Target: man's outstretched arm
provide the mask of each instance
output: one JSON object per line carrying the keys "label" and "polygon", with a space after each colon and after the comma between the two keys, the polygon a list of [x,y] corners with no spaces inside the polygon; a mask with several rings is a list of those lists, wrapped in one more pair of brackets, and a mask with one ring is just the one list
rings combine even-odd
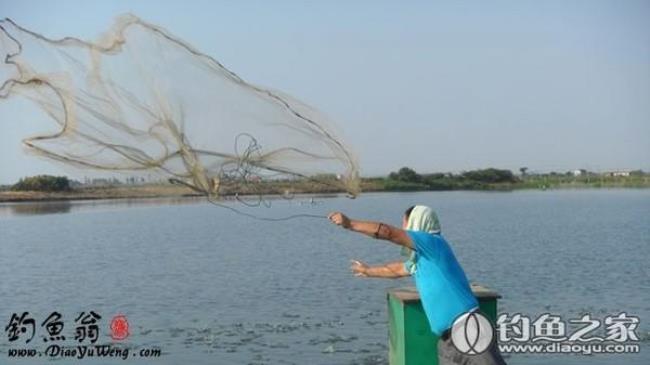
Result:
{"label": "man's outstretched arm", "polygon": [[387,240],[399,245],[413,249],[413,244],[408,234],[404,230],[381,222],[363,221],[350,219],[340,212],[333,212],[328,217],[333,223],[343,227],[344,228],[379,239]]}
{"label": "man's outstretched arm", "polygon": [[376,266],[369,266],[362,262],[355,260],[352,261],[351,269],[355,276],[364,277],[387,278],[391,278],[395,279],[410,276],[410,273],[406,271],[403,262],[399,261],[391,262],[384,265]]}

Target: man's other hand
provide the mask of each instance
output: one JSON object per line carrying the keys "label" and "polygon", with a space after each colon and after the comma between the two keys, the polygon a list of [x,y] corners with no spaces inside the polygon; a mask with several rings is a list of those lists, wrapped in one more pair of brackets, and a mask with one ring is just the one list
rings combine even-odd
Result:
{"label": "man's other hand", "polygon": [[366,277],[368,276],[367,271],[369,266],[364,263],[356,260],[351,260],[352,263],[350,268],[351,270],[354,274],[354,276],[361,277]]}

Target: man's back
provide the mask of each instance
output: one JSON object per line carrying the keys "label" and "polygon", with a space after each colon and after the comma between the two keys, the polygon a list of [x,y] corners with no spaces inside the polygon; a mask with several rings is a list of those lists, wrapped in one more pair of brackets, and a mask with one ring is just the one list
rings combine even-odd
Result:
{"label": "man's back", "polygon": [[407,231],[412,240],[415,251],[414,263],[415,267],[414,277],[422,302],[423,306],[433,332],[439,335],[452,326],[454,320],[460,315],[478,307],[478,303],[472,292],[465,274],[448,244],[442,235],[418,231]]}

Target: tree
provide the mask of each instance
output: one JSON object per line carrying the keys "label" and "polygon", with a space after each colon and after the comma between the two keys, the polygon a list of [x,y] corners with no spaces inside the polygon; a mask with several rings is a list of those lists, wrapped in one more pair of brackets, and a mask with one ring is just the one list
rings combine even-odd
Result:
{"label": "tree", "polygon": [[492,168],[468,171],[461,174],[462,177],[468,180],[484,183],[495,183],[516,182],[516,178],[513,173],[509,170],[498,169]]}
{"label": "tree", "polygon": [[418,182],[421,180],[421,176],[417,174],[414,170],[408,167],[403,167],[397,171],[399,172],[391,172],[388,179],[401,181],[406,182]]}
{"label": "tree", "polygon": [[428,174],[422,175],[421,174],[422,178],[429,180],[438,180],[443,179],[447,177],[453,177],[453,175],[451,176],[447,175],[449,174],[441,173],[432,173]]}
{"label": "tree", "polygon": [[522,176],[526,176],[526,175],[528,168],[529,167],[523,167],[519,168],[519,170]]}
{"label": "tree", "polygon": [[39,175],[37,176],[21,178],[18,183],[14,184],[10,189],[14,191],[44,191],[48,192],[63,191],[70,191],[70,181],[67,177],[61,176]]}

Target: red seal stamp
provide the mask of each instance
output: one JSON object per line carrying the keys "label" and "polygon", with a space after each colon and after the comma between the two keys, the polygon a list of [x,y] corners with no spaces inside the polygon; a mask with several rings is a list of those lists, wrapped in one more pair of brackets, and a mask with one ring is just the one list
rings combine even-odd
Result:
{"label": "red seal stamp", "polygon": [[116,315],[111,321],[110,325],[111,333],[111,338],[114,340],[122,340],[126,339],[129,335],[129,325],[127,320],[124,315]]}

